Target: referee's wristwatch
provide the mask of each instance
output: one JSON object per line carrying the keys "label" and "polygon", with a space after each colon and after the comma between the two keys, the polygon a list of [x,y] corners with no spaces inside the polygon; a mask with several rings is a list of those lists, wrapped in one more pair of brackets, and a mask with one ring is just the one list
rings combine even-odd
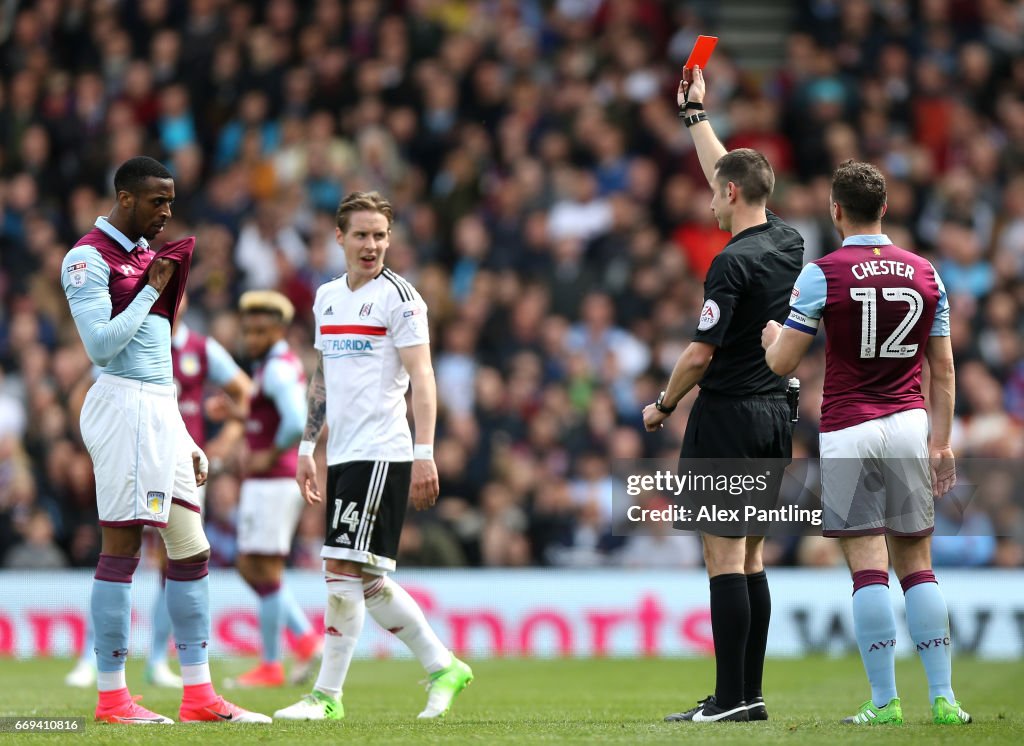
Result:
{"label": "referee's wristwatch", "polygon": [[668,415],[675,411],[676,406],[668,407],[663,404],[666,393],[663,389],[660,393],[654,405],[656,409],[664,414]]}

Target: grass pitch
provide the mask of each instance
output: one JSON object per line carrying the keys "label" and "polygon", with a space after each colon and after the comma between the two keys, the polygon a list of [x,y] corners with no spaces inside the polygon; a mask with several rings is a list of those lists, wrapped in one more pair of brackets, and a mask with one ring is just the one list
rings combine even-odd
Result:
{"label": "grass pitch", "polygon": [[[471,661],[477,680],[459,698],[445,722],[419,722],[414,718],[425,702],[425,691],[415,683],[423,676],[416,663],[400,661],[356,661],[351,670],[344,699],[347,716],[343,723],[275,723],[271,726],[189,725],[135,727],[93,724],[94,691],[64,688],[62,681],[71,664],[65,660],[3,661],[0,665],[0,716],[86,716],[85,733],[54,735],[0,734],[0,743],[186,744],[339,744],[507,743],[640,744],[699,740],[703,743],[814,744],[946,744],[955,743],[1024,744],[1024,714],[1019,703],[1024,681],[1024,662],[994,663],[959,658],[954,664],[955,691],[976,722],[964,727],[931,725],[924,674],[917,660],[899,661],[897,675],[907,724],[899,728],[841,726],[837,719],[853,712],[869,692],[858,658],[793,660],[769,660],[766,667],[766,694],[771,719],[768,723],[680,724],[661,722],[664,714],[688,708],[710,691],[714,668],[711,660],[523,660]],[[267,713],[297,700],[306,689],[222,691],[243,707]],[[129,684],[149,708],[177,719],[178,693],[142,685],[141,663],[129,664]],[[242,672],[250,661],[214,661],[215,679]]]}

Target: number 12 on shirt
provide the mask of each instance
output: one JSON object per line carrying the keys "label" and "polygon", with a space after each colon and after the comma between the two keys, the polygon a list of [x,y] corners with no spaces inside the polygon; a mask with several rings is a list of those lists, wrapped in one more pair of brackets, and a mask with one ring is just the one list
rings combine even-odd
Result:
{"label": "number 12 on shirt", "polygon": [[[924,301],[920,293],[910,288],[898,287],[896,288],[881,288],[883,301],[907,303],[908,307],[906,315],[890,336],[883,342],[877,353],[877,357],[886,358],[911,358],[917,353],[918,344],[903,345],[903,341],[920,319],[924,308]],[[862,304],[862,316],[860,350],[860,359],[876,358],[877,322],[877,294],[875,288],[850,288],[851,298]]]}

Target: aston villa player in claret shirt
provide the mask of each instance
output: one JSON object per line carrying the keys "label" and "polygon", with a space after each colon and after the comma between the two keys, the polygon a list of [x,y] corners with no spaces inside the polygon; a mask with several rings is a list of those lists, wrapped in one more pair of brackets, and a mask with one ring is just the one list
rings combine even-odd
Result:
{"label": "aston villa player in claret shirt", "polygon": [[[856,637],[871,687],[871,698],[842,722],[852,724],[900,724],[904,720],[895,681],[896,626],[888,587],[890,558],[905,595],[908,630],[925,668],[934,723],[963,724],[972,720],[955,698],[951,684],[951,644],[947,608],[931,566],[930,537],[934,527],[934,501],[954,487],[956,477],[951,438],[954,398],[954,372],[947,297],[939,275],[928,260],[894,245],[882,231],[881,220],[886,208],[885,177],[871,164],[846,161],[833,174],[830,215],[844,241],[841,248],[804,267],[792,292],[791,313],[784,326],[770,321],[761,335],[768,365],[780,376],[792,373],[823,323],[827,342],[820,443],[824,534],[839,538],[853,577],[853,612]],[[929,414],[921,388],[922,363],[927,358],[930,371]]]}

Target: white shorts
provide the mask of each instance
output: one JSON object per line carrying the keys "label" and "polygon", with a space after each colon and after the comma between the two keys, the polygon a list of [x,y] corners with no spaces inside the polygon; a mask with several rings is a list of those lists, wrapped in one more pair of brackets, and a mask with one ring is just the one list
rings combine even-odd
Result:
{"label": "white shorts", "polygon": [[264,479],[247,479],[241,484],[238,514],[238,554],[246,554],[286,556],[290,554],[292,542],[305,502],[295,480],[290,478],[268,478]]}
{"label": "white shorts", "polygon": [[825,536],[860,536],[886,533],[899,536],[922,536],[931,534],[934,527],[934,504],[932,496],[928,446],[928,418],[925,409],[912,409],[872,420],[839,430],[820,434],[820,449],[822,484],[823,532]]}
{"label": "white shorts", "polygon": [[[206,492],[207,485],[206,483],[196,488],[195,503],[199,508],[201,513],[205,510]],[[194,474],[194,468],[193,470],[193,476]]]}
{"label": "white shorts", "polygon": [[102,373],[87,393],[81,415],[81,433],[94,465],[99,523],[103,526],[149,525],[166,527],[172,501],[192,510],[200,511],[192,459],[192,443],[178,410],[174,386],[146,383]]}

